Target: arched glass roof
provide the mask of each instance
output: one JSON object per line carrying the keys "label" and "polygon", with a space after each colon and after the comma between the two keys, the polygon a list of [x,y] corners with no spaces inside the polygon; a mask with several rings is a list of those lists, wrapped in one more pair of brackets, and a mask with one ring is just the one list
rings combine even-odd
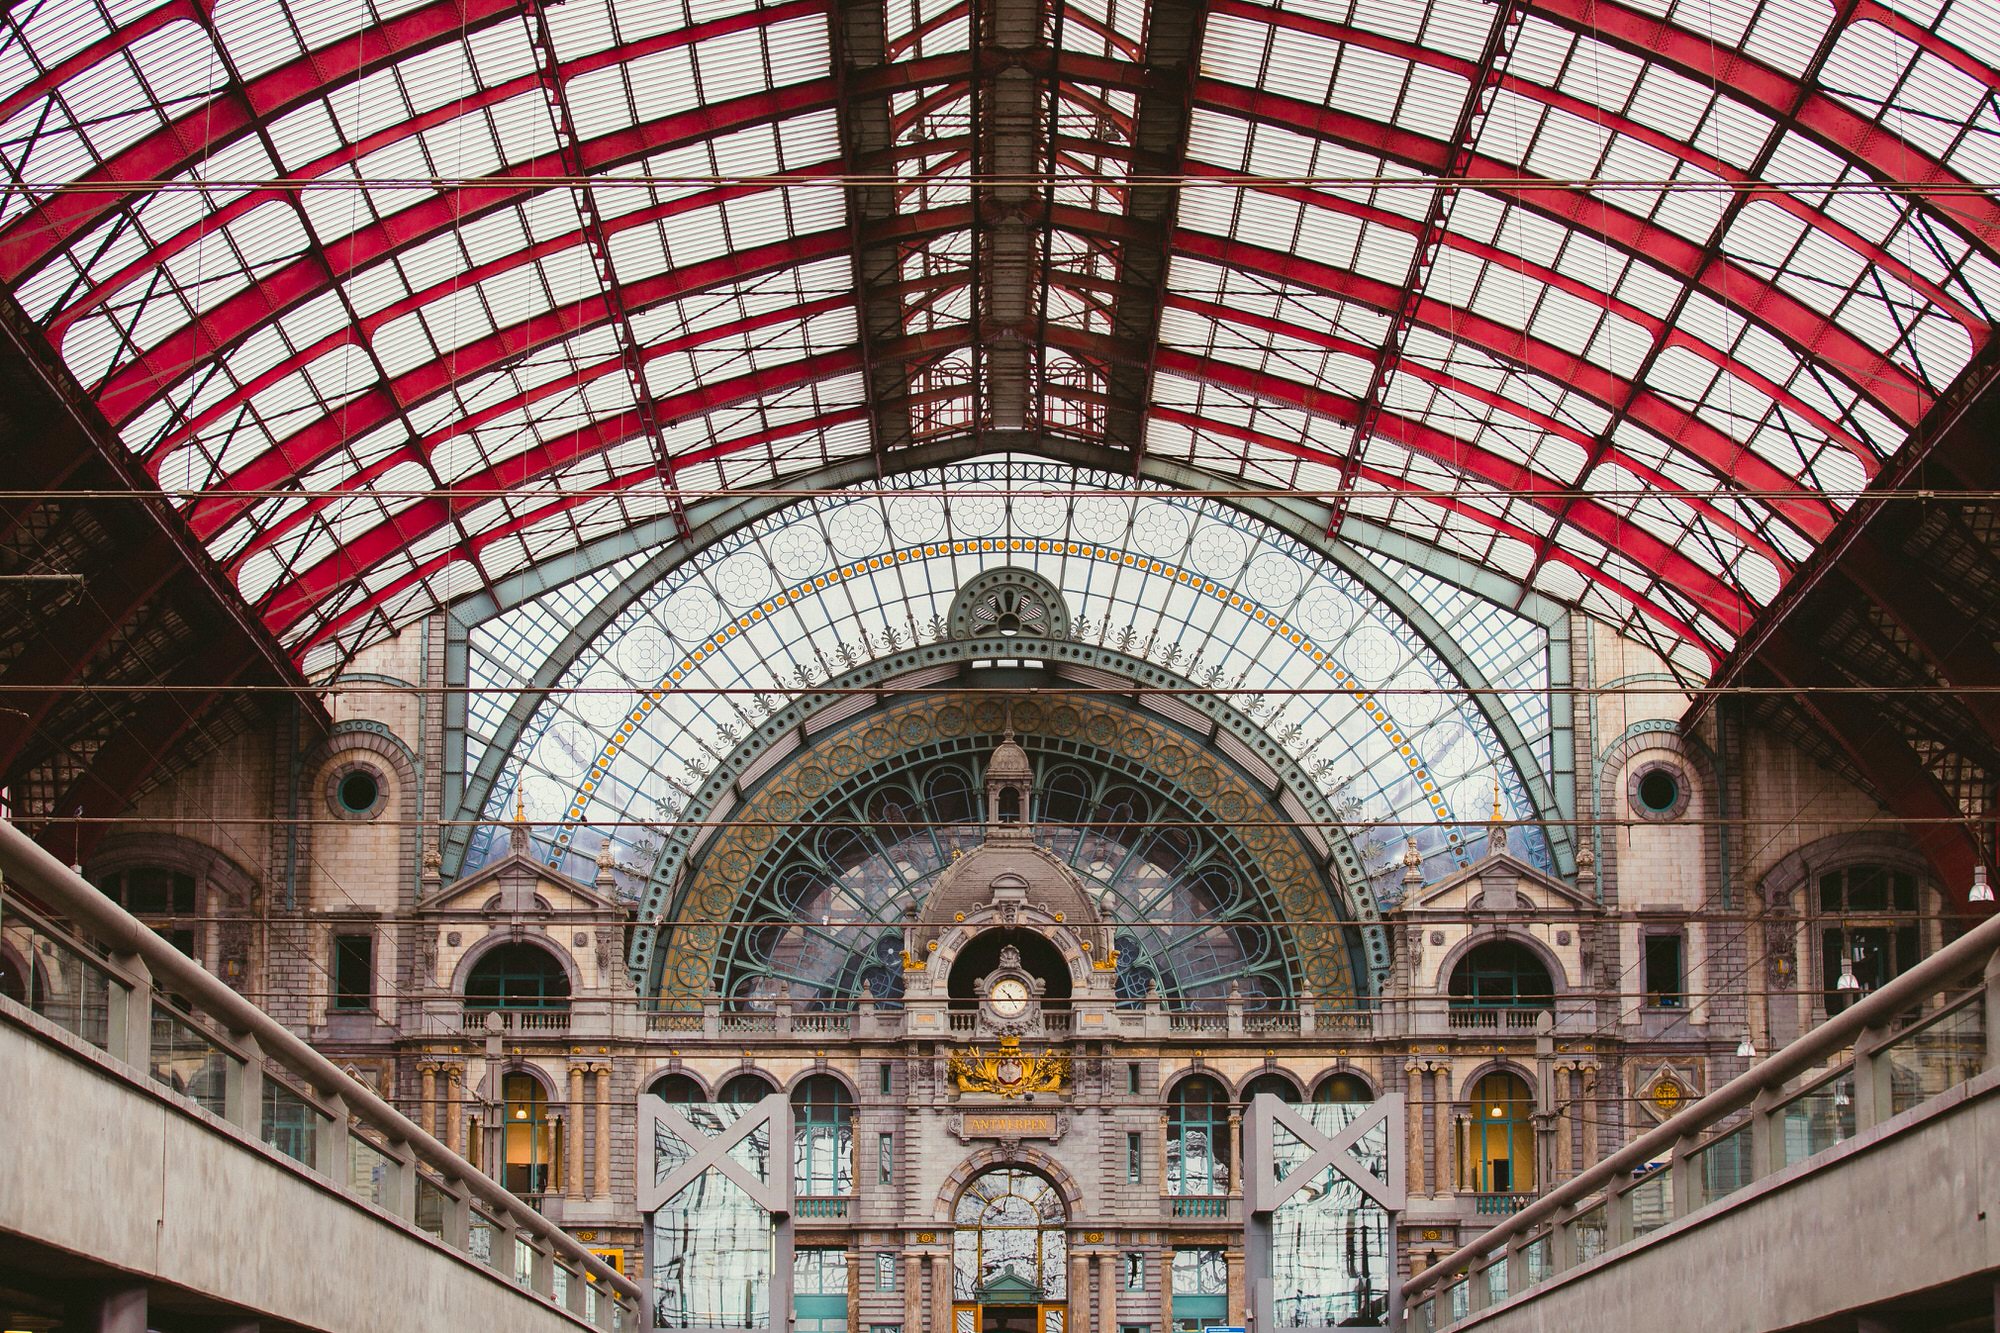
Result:
{"label": "arched glass roof", "polygon": [[[1072,619],[1064,633],[1099,670],[1070,676],[1123,688],[1132,663],[1151,664],[1214,690],[1263,731],[1332,807],[1351,801],[1350,818],[1379,824],[1365,871],[1379,900],[1395,895],[1404,835],[1414,836],[1434,879],[1477,853],[1497,794],[1509,819],[1548,817],[1555,761],[1548,696],[1551,636],[1543,625],[1391,561],[1377,564],[1366,581],[1305,544],[1221,502],[1171,493],[1053,499],[1050,485],[1113,488],[1118,479],[1040,464],[990,460],[901,477],[898,484],[809,498],[748,524],[652,581],[569,661],[545,673],[586,607],[602,606],[639,567],[637,559],[594,573],[474,626],[468,635],[464,766],[487,819],[505,820],[520,801],[549,862],[588,878],[601,832],[617,842],[616,860],[641,881],[673,872],[645,823],[718,818],[695,798],[747,738],[812,688],[944,638],[954,594],[983,569],[1031,569],[1059,589]],[[1528,854],[1548,866],[1551,848],[1531,829]],[[1175,719],[1201,721],[1191,709],[1170,699],[1159,710]],[[764,753],[741,780],[745,788],[776,761]],[[540,672],[555,688],[513,694]],[[829,714],[847,714],[866,698],[834,701]],[[469,865],[486,855],[485,839],[473,844]]]}
{"label": "arched glass roof", "polygon": [[295,0],[25,0],[0,14],[0,274],[131,451],[180,502],[188,523],[276,635],[312,670],[423,611],[715,488],[774,484],[832,460],[870,456],[885,476],[938,442],[1010,432],[1062,457],[1172,460],[1248,484],[1331,492],[1330,527],[1365,519],[1464,555],[1648,639],[1695,675],[1723,654],[1990,337],[2000,290],[2000,15],[1987,0],[1043,0],[781,0]]}

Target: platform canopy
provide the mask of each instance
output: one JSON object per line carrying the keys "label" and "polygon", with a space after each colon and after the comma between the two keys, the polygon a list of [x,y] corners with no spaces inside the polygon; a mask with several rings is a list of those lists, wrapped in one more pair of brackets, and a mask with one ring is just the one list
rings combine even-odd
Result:
{"label": "platform canopy", "polygon": [[120,439],[292,658],[315,675],[415,617],[611,534],[654,523],[693,538],[700,504],[724,488],[808,486],[1012,451],[1224,490],[1309,492],[1334,537],[1430,547],[1607,620],[1705,678],[1988,344],[2000,300],[2000,16],[1986,0],[873,0],[416,0],[23,0],[0,15],[0,275]]}

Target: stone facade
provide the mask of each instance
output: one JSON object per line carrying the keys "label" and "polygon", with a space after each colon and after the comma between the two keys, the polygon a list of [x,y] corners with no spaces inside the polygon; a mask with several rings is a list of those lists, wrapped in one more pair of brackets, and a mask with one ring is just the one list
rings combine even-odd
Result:
{"label": "stone facade", "polygon": [[[106,839],[86,871],[98,877],[135,864],[184,868],[201,880],[199,957],[321,1047],[376,1082],[415,1119],[494,1169],[506,1153],[504,1079],[528,1074],[540,1092],[547,1168],[536,1180],[542,1208],[587,1241],[638,1262],[634,1128],[640,1092],[679,1075],[709,1098],[746,1072],[786,1091],[819,1074],[836,1078],[852,1102],[853,1191],[800,1214],[797,1242],[846,1252],[849,1329],[941,1333],[949,1325],[952,1204],[980,1167],[1012,1161],[1044,1173],[1070,1201],[1070,1333],[1160,1332],[1174,1320],[1174,1252],[1221,1251],[1228,1291],[1208,1322],[1245,1322],[1240,1173],[1211,1195],[1169,1190],[1169,1114],[1177,1085],[1202,1074],[1227,1089],[1229,1135],[1240,1144],[1241,1099],[1253,1081],[1274,1076],[1306,1100],[1335,1085],[1406,1096],[1408,1201],[1402,1239],[1406,1265],[1446,1254],[1532,1190],[1469,1188],[1466,1155],[1483,1111],[1472,1090],[1490,1073],[1511,1073],[1528,1089],[1520,1175],[1544,1182],[1584,1168],[1677,1102],[1718,1085],[1743,1067],[1742,1042],[1763,1053],[1824,1015],[1814,876],[1849,865],[1892,866],[1920,883],[1924,948],[1939,942],[1936,885],[1905,844],[1871,826],[1879,808],[1776,737],[1710,716],[1696,735],[1674,724],[1687,700],[1671,692],[1558,695],[1577,748],[1576,873],[1554,877],[1511,855],[1502,829],[1466,870],[1426,884],[1413,866],[1400,904],[1385,915],[1395,948],[1387,979],[1365,1002],[1308,995],[1274,1008],[1235,996],[1198,1008],[1112,994],[1112,936],[1062,867],[1002,824],[940,880],[924,916],[906,927],[904,1002],[827,1010],[791,1005],[654,1008],[633,988],[625,964],[632,909],[606,865],[586,884],[537,864],[518,835],[507,855],[449,883],[439,869],[443,696],[441,658],[414,629],[356,661],[350,677],[379,688],[340,695],[332,734],[301,742],[282,729],[244,736],[144,799],[145,832]],[[985,928],[1043,935],[1067,968],[1070,999],[1022,1047],[1069,1056],[1066,1085],[1032,1104],[1039,1121],[1018,1132],[969,1125],[949,1061],[982,1038],[945,985],[952,958]],[[561,974],[563,1003],[516,1010],[468,1003],[467,987],[482,958],[510,943],[544,950]],[[1463,965],[1495,943],[1533,960],[1548,978],[1546,1003],[1482,1005]],[[1667,678],[1642,650],[1579,618],[1573,626],[1578,681],[1597,686]],[[372,978],[362,1004],[338,1002],[337,940],[367,938]],[[1677,952],[1679,976],[1666,995],[1650,993],[1649,961]],[[344,802],[341,781],[366,772],[376,799]],[[1010,755],[995,777],[1032,785]]]}

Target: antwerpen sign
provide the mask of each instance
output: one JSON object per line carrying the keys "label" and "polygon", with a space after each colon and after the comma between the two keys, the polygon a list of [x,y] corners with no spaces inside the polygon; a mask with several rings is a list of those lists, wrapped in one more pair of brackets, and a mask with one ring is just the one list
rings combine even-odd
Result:
{"label": "antwerpen sign", "polygon": [[952,1116],[949,1125],[951,1132],[962,1141],[985,1139],[1016,1141],[1027,1139],[1059,1140],[1068,1128],[1069,1115],[1053,1110],[1043,1111],[1009,1108],[996,1108],[989,1110],[967,1110]]}

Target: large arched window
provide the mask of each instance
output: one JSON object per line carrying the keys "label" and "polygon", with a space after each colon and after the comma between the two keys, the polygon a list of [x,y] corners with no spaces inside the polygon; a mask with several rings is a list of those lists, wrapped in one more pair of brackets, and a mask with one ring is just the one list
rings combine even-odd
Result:
{"label": "large arched window", "polygon": [[1554,990],[1548,970],[1534,950],[1511,940],[1494,940],[1474,946],[1456,965],[1449,980],[1450,1002],[1454,1008],[1512,1007],[1549,1009],[1553,1003]]}
{"label": "large arched window", "polygon": [[41,1008],[39,978],[32,978],[21,955],[5,944],[0,944],[0,994],[20,1004],[37,1009]]}
{"label": "large arched window", "polygon": [[1258,1094],[1269,1093],[1288,1104],[1297,1104],[1300,1100],[1299,1089],[1292,1079],[1282,1074],[1274,1072],[1265,1072],[1254,1077],[1243,1089],[1242,1104],[1247,1108]]}
{"label": "large arched window", "polygon": [[733,1076],[721,1085],[715,1100],[722,1103],[754,1103],[770,1095],[776,1090],[773,1084],[761,1074],[745,1072]]}
{"label": "large arched window", "polygon": [[[1485,1074],[1473,1086],[1471,1098],[1458,1124],[1459,1189],[1476,1193],[1515,1196],[1532,1193],[1535,1188],[1534,1097],[1524,1079],[1505,1070]],[[1490,1209],[1482,1202],[1481,1211],[1514,1212],[1514,1200],[1496,1200]]]}
{"label": "large arched window", "polygon": [[1313,1100],[1317,1103],[1363,1103],[1373,1101],[1375,1096],[1366,1082],[1360,1076],[1346,1072],[1335,1072],[1323,1079],[1314,1092]]}
{"label": "large arched window", "polygon": [[1211,1076],[1196,1074],[1175,1085],[1170,1095],[1166,1150],[1168,1193],[1181,1196],[1215,1196],[1229,1193],[1231,1140],[1229,1122],[1230,1098],[1226,1089]]}
{"label": "large arched window", "polygon": [[[1008,1302],[1058,1302],[1066,1299],[1067,1211],[1059,1191],[1046,1178],[1021,1168],[1003,1167],[976,1176],[959,1198],[954,1213],[954,1301],[961,1303],[985,1303],[998,1297]],[[1050,1333],[1060,1333],[1059,1322]]]}
{"label": "large arched window", "polygon": [[201,960],[197,882],[192,874],[160,867],[134,867],[98,876],[97,887],[185,955]]}
{"label": "large arched window", "polygon": [[1861,864],[1819,874],[1812,888],[1819,947],[1820,983],[1826,1012],[1831,1015],[1910,968],[1924,953],[1924,936],[1921,917],[1922,889],[1914,873],[1877,864]]}
{"label": "large arched window", "polygon": [[528,1197],[558,1189],[555,1177],[559,1158],[555,1122],[551,1116],[547,1095],[540,1082],[530,1074],[517,1072],[505,1074],[502,1080],[503,1103],[502,1142],[503,1185],[514,1193]]}
{"label": "large arched window", "polygon": [[821,1074],[804,1079],[791,1094],[794,1117],[794,1190],[801,1197],[845,1197],[853,1192],[852,1098],[845,1087],[833,1076]]}
{"label": "large arched window", "polygon": [[658,1097],[670,1104],[689,1105],[706,1101],[707,1097],[696,1080],[686,1074],[670,1072],[660,1075],[647,1088],[649,1095]]}
{"label": "large arched window", "polygon": [[467,1008],[568,1010],[570,992],[569,979],[557,959],[546,949],[533,943],[509,942],[490,951],[477,961],[466,981],[465,994]]}

